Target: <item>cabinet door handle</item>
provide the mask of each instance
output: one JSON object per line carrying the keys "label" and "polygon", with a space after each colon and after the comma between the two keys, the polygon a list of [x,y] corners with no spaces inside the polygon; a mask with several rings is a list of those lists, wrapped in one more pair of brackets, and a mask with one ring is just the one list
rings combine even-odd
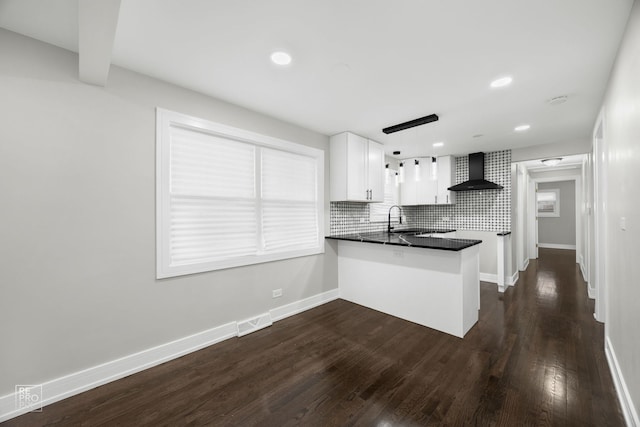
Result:
{"label": "cabinet door handle", "polygon": [[435,197],[435,204],[437,204],[437,194]]}
{"label": "cabinet door handle", "polygon": [[449,195],[447,195],[446,198],[446,203],[449,204]]}

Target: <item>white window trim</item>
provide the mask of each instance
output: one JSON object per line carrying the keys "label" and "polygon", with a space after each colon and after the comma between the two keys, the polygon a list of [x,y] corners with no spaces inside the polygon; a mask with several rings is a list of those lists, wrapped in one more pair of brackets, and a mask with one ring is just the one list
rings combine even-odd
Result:
{"label": "white window trim", "polygon": [[[163,109],[157,107],[156,112],[156,250],[157,278],[164,278],[268,262],[324,253],[324,151],[299,144],[241,129]],[[258,146],[274,148],[315,158],[317,163],[317,194],[318,242],[317,247],[308,249],[241,257],[219,261],[198,263],[189,265],[171,266],[169,249],[170,239],[169,227],[170,217],[169,213],[170,205],[169,191],[170,183],[170,133],[168,129],[172,126],[217,135],[247,142]]]}

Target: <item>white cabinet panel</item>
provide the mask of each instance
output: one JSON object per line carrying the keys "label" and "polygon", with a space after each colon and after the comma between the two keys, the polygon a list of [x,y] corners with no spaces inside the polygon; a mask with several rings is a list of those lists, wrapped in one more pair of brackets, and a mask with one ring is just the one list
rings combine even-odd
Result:
{"label": "white cabinet panel", "polygon": [[455,166],[455,158],[452,156],[443,156],[437,158],[437,204],[455,204],[455,197],[456,193],[447,189],[455,184],[455,175],[456,171]]}
{"label": "white cabinet panel", "polygon": [[353,134],[347,135],[347,179],[346,183],[347,187],[347,199],[352,200],[359,200],[366,197],[368,174],[366,167],[368,159],[367,148],[368,150],[368,143],[367,139]]}
{"label": "white cabinet panel", "polygon": [[400,203],[405,206],[418,205],[449,204],[455,204],[455,192],[449,191],[447,188],[455,184],[455,160],[453,156],[444,156],[438,157],[435,163],[432,157],[414,158],[402,160],[403,168],[404,180],[400,185]]}
{"label": "white cabinet panel", "polygon": [[370,201],[376,202],[380,202],[384,201],[384,152],[382,144],[369,140],[368,143],[368,187],[370,191]]}
{"label": "white cabinet panel", "polygon": [[429,156],[424,158],[415,158],[407,159],[402,161],[403,165],[404,181],[400,184],[401,188],[400,195],[400,203],[406,206],[417,205],[436,204],[437,183],[432,174],[432,160]]}
{"label": "white cabinet panel", "polygon": [[330,142],[330,197],[332,201],[382,202],[384,198],[384,152],[382,144],[367,139],[349,132],[345,132],[331,137]]}

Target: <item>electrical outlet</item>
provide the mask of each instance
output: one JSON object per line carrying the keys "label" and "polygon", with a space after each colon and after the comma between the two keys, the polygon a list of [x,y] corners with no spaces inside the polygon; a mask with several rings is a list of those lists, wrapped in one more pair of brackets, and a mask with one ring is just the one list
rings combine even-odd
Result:
{"label": "electrical outlet", "polygon": [[626,231],[626,217],[621,217],[619,222],[620,228],[622,231]]}
{"label": "electrical outlet", "polygon": [[278,298],[282,296],[283,294],[283,293],[282,289],[275,289],[277,290],[272,290],[272,298]]}
{"label": "electrical outlet", "polygon": [[394,250],[393,252],[393,256],[396,258],[403,258],[404,256],[404,252],[401,250]]}

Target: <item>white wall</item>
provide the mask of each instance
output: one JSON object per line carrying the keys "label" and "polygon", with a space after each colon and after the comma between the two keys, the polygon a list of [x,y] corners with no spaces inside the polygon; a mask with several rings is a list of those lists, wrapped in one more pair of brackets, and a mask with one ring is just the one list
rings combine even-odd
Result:
{"label": "white wall", "polygon": [[558,142],[514,149],[512,149],[512,162],[518,162],[528,160],[533,160],[551,157],[558,157],[579,154],[583,154],[591,151],[591,141],[588,139],[580,139],[582,140],[569,141],[558,143]]}
{"label": "white wall", "polygon": [[[36,384],[235,320],[242,320],[275,307],[338,287],[336,245],[326,244],[326,254],[156,281],[155,275],[155,106],[327,150],[328,137],[206,96],[112,66],[107,88],[86,85],[78,81],[78,58],[76,54],[0,29],[0,115],[0,193],[2,197],[0,212],[0,396],[13,392],[15,384]],[[271,299],[271,289],[283,288],[283,298]],[[325,176],[328,190],[329,164],[327,151]],[[329,215],[328,192],[325,198],[327,227]]]}
{"label": "white wall", "polygon": [[[608,237],[605,249],[609,263],[606,272],[607,297],[608,301],[605,334],[614,352],[620,374],[627,386],[629,400],[637,415],[640,411],[640,335],[638,327],[640,323],[640,288],[638,284],[640,272],[640,198],[636,190],[640,179],[640,3],[636,1],[633,7],[627,29],[614,66],[604,101],[604,136],[607,146],[608,175],[606,192],[608,201],[606,230]],[[621,218],[626,218],[626,231],[620,227]]]}
{"label": "white wall", "polygon": [[558,181],[556,182],[543,182],[538,184],[539,191],[551,189],[559,189],[559,217],[539,217],[538,222],[538,238],[539,246],[543,247],[545,244],[569,246],[576,246],[576,202],[575,181]]}
{"label": "white wall", "polygon": [[485,277],[489,276],[493,277],[497,275],[497,243],[498,239],[497,235],[497,231],[462,230],[461,230],[456,230],[456,238],[479,240],[482,240],[479,251],[479,268],[481,275],[481,280]]}

